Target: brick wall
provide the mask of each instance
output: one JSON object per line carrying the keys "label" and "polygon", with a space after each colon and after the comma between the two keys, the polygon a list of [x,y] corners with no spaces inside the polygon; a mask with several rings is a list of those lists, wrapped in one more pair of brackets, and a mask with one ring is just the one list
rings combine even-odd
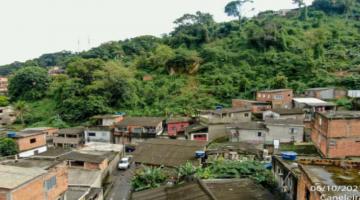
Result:
{"label": "brick wall", "polygon": [[175,136],[180,132],[184,132],[186,127],[190,126],[189,125],[189,122],[179,122],[177,123],[168,123],[167,128],[168,126],[168,135],[171,136]]}
{"label": "brick wall", "polygon": [[12,194],[12,200],[41,200],[45,199],[44,187],[43,185],[44,181],[44,177],[42,176],[30,182],[11,192]]}
{"label": "brick wall", "polygon": [[60,166],[50,170],[48,174],[46,175],[45,180],[48,180],[53,177],[56,176],[56,187],[52,189],[47,192],[47,200],[56,200],[66,192],[68,187],[68,176],[67,167],[65,166]]}
{"label": "brick wall", "polygon": [[[274,108],[291,108],[291,105],[293,97],[293,91],[291,90],[285,90],[287,91],[273,92],[257,92],[256,99],[257,101],[266,102],[272,102],[273,109]],[[282,98],[280,99],[276,98],[277,96],[281,96]]]}
{"label": "brick wall", "polygon": [[[32,149],[43,146],[47,145],[46,144],[46,134],[39,134],[41,135],[30,136],[32,137],[18,138],[16,140],[17,145],[18,143],[19,151],[24,151]],[[31,138],[32,139],[36,139],[36,142],[34,143],[30,143]]]}
{"label": "brick wall", "polygon": [[95,163],[85,162],[84,165],[84,169],[93,170],[103,170],[107,168],[108,166],[108,160],[106,159],[100,163]]}

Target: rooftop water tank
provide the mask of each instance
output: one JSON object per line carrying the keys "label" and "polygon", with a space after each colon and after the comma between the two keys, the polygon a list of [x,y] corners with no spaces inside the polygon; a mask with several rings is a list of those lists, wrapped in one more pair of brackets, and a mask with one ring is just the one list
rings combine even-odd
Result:
{"label": "rooftop water tank", "polygon": [[8,132],[7,135],[8,138],[12,138],[16,137],[16,132]]}
{"label": "rooftop water tank", "polygon": [[289,151],[287,152],[281,152],[282,159],[287,160],[296,160],[297,154],[296,152]]}

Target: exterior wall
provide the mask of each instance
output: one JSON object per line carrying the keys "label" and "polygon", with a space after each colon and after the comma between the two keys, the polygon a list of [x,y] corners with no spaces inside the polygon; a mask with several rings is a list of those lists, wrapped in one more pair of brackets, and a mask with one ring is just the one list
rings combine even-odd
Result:
{"label": "exterior wall", "polygon": [[102,119],[102,126],[110,126],[114,125],[114,124],[119,122],[123,120],[123,116],[119,116],[119,117],[111,119]]}
{"label": "exterior wall", "polygon": [[329,120],[317,113],[313,122],[313,127],[311,136],[312,140],[315,145],[325,157],[330,158],[341,158],[355,156],[360,156],[360,130],[360,119],[339,119]]}
{"label": "exterior wall", "polygon": [[[289,168],[285,167],[285,165],[279,161],[280,158],[273,157],[272,162],[273,167],[272,170],[275,179],[280,190],[284,195],[286,200],[296,200],[297,196],[297,192],[298,180],[297,176],[290,171]],[[286,191],[283,190],[286,188]]]}
{"label": "exterior wall", "polygon": [[[243,130],[245,129],[238,130],[238,135],[236,132],[237,132],[235,129],[231,129],[230,132],[230,141],[233,142],[244,142],[256,144],[263,144],[265,140],[266,134],[268,134],[266,130],[258,129],[260,130]],[[260,137],[259,135],[260,132]]]}
{"label": "exterior wall", "polygon": [[41,200],[45,199],[44,182],[44,176],[42,176],[12,191],[10,195],[12,197],[8,200]]}
{"label": "exterior wall", "polygon": [[209,125],[208,126],[208,141],[211,141],[215,139],[228,136],[227,134],[226,125],[224,124],[211,124]]}
{"label": "exterior wall", "polygon": [[297,200],[318,200],[322,199],[320,197],[321,194],[318,192],[309,190],[311,189],[309,188],[315,184],[312,184],[310,180],[303,171],[298,181],[298,185]]}
{"label": "exterior wall", "polygon": [[[16,142],[19,148],[19,152],[24,151],[32,149],[43,146],[47,145],[46,144],[46,134],[39,134],[41,135],[36,135],[29,137],[20,138],[16,138]],[[36,139],[36,142],[34,143],[30,143],[31,138],[32,139]]]}
{"label": "exterior wall", "polygon": [[216,124],[227,123],[246,122],[250,122],[252,114],[251,111],[246,111],[248,112],[229,113],[225,113],[221,116],[218,114],[206,114],[200,115],[200,121],[206,124]]}
{"label": "exterior wall", "polygon": [[75,145],[75,146],[83,143],[83,140],[78,134],[76,138],[70,137],[69,139],[66,134],[64,135],[66,136],[62,137],[57,136],[53,137],[53,142],[55,146],[63,146],[68,144],[69,145]]}
{"label": "exterior wall", "polygon": [[59,197],[64,196],[68,188],[68,176],[67,167],[65,166],[60,166],[62,167],[57,167],[50,169],[48,174],[46,175],[45,180],[48,180],[55,176],[56,176],[56,186],[48,191],[46,192],[47,198],[47,200],[57,200]]}
{"label": "exterior wall", "polygon": [[286,91],[274,92],[257,92],[256,99],[257,101],[266,102],[272,102],[272,107],[275,108],[291,108],[291,104],[293,97],[293,91],[291,90],[284,90]]}
{"label": "exterior wall", "polygon": [[[96,130],[96,131],[89,130],[85,130],[85,134],[84,132],[85,138],[85,143],[93,142],[97,142],[112,143],[112,132],[110,131],[100,131]],[[95,136],[89,136],[89,133],[95,133]]]}
{"label": "exterior wall", "polygon": [[263,120],[268,119],[291,119],[302,120],[302,122],[305,118],[305,114],[295,114],[281,115],[275,112],[271,111],[266,111],[264,112],[263,113]]}
{"label": "exterior wall", "polygon": [[168,123],[167,126],[168,131],[167,131],[169,136],[175,136],[180,132],[182,133],[186,130],[184,129],[190,125],[190,123],[188,122],[179,122],[175,123]]}
{"label": "exterior wall", "polygon": [[[267,128],[269,129],[269,133],[267,134],[266,139],[265,139],[267,143],[272,143],[274,139],[275,140],[280,140],[280,143],[300,142],[304,141],[303,140],[304,132],[304,128],[303,126],[293,125],[287,124],[289,125],[281,125],[267,124]],[[294,133],[291,133],[291,129],[294,129]]]}
{"label": "exterior wall", "polygon": [[[190,140],[204,141],[208,141],[209,140],[209,136],[208,133],[192,133],[190,136]],[[196,136],[200,136],[202,138],[200,138]]]}
{"label": "exterior wall", "polygon": [[253,113],[257,113],[269,110],[273,107],[270,105],[252,105],[252,111]]}
{"label": "exterior wall", "polygon": [[353,98],[360,98],[360,90],[349,90],[347,96]]}
{"label": "exterior wall", "polygon": [[37,154],[42,153],[47,151],[47,146],[42,146],[44,147],[41,147],[25,151],[24,151],[20,153],[19,152],[19,157],[30,157]]}
{"label": "exterior wall", "polygon": [[93,170],[97,170],[95,169],[101,170],[105,170],[108,166],[108,160],[106,159],[100,163],[96,163],[86,162],[84,164],[84,169]]}

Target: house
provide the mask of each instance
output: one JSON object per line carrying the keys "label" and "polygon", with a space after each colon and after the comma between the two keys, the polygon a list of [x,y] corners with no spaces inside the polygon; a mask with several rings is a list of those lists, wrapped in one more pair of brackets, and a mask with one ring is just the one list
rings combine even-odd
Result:
{"label": "house", "polygon": [[305,92],[304,92],[306,97],[311,97],[319,99],[326,100],[338,99],[342,98],[346,96],[346,90],[338,88],[330,87],[325,87],[323,88],[310,88],[305,90]]}
{"label": "house", "polygon": [[48,70],[48,75],[53,76],[59,75],[60,74],[64,74],[65,72],[65,70],[59,67],[54,67]]}
{"label": "house", "polygon": [[207,163],[211,162],[212,161],[220,159],[235,160],[249,160],[262,159],[263,157],[264,144],[256,144],[244,142],[225,142],[223,143],[219,143],[212,145],[208,148],[206,150],[207,159]]}
{"label": "house", "polygon": [[141,142],[149,138],[154,138],[158,135],[160,135],[163,131],[163,118],[159,117],[125,117],[122,121],[116,124],[115,132],[114,135],[115,143],[119,144],[132,143],[136,143]]}
{"label": "house", "polygon": [[293,90],[291,89],[277,89],[273,90],[268,90],[258,91],[256,95],[256,101],[265,102],[271,102],[272,106],[272,108],[284,108],[288,109],[291,108],[292,104],[293,94]]}
{"label": "house", "polygon": [[[252,117],[251,109],[249,108],[222,108],[224,109],[210,110],[204,110],[200,111],[199,118],[200,123],[198,125],[202,126],[206,126],[208,129],[206,141],[211,141],[215,139],[228,136],[226,127],[230,124],[244,122],[250,122]],[[201,135],[197,137],[202,137],[205,135]],[[191,140],[191,137],[187,137],[190,138]]]}
{"label": "house", "polygon": [[186,127],[190,126],[192,119],[188,117],[173,117],[167,120],[167,132],[169,137],[173,137],[184,136]]}
{"label": "house", "polygon": [[360,172],[360,163],[356,161],[338,160],[332,160],[314,159],[314,160],[303,162],[299,165],[300,171],[300,176],[298,181],[297,196],[297,200],[305,200],[312,199],[310,200],[333,199],[359,199],[360,195],[360,191],[358,189],[360,177],[359,170]]}
{"label": "house", "polygon": [[185,137],[190,140],[201,141],[208,141],[209,139],[209,135],[208,126],[206,126],[199,124],[195,124],[188,126],[185,130]]}
{"label": "house", "polygon": [[351,98],[360,98],[360,90],[348,90],[347,96]]}
{"label": "house", "polygon": [[28,157],[47,151],[46,137],[46,133],[42,131],[22,131],[18,132],[9,132],[8,135],[9,138],[13,138],[16,142],[18,146],[19,153],[19,157]]}
{"label": "house", "polygon": [[[44,168],[36,167],[38,166],[30,167],[25,167],[15,166],[19,164],[15,163],[12,165],[0,165],[0,200],[45,200],[43,199],[51,200],[64,200],[65,193],[68,187],[67,183],[68,179],[67,168],[62,163],[58,164],[53,164]],[[19,165],[23,165],[21,161]]]}
{"label": "house", "polygon": [[53,144],[53,139],[54,135],[60,130],[58,128],[48,127],[35,127],[33,128],[25,128],[24,131],[42,131],[46,133],[46,137],[47,143],[48,146],[52,146]]}
{"label": "house", "polygon": [[297,198],[297,190],[298,180],[300,175],[300,171],[298,167],[298,163],[287,160],[282,159],[280,156],[273,156],[272,159],[272,172],[277,183],[279,189],[284,195],[286,200],[296,200]]}
{"label": "house", "polygon": [[232,124],[227,127],[229,134],[230,142],[242,142],[256,144],[264,144],[267,133],[268,135],[268,130],[265,124],[261,122],[242,122],[244,123],[240,123]]}
{"label": "house", "polygon": [[134,159],[135,163],[153,166],[162,166],[174,168],[184,164],[187,162],[191,162],[195,165],[200,165],[201,161],[195,157],[195,152],[200,150],[201,151],[205,151],[207,143],[206,141],[198,141],[180,140],[158,139],[151,139],[146,141],[139,144],[134,152]]}
{"label": "house", "polygon": [[276,109],[268,110],[263,112],[263,120],[270,119],[291,119],[304,120],[305,118],[305,111],[304,113],[303,109],[295,108],[293,109]]}
{"label": "house", "polygon": [[71,167],[81,168],[89,170],[104,170],[108,167],[109,161],[109,157],[115,156],[114,155],[114,154],[110,152],[101,152],[85,151],[87,152],[81,151],[73,151],[69,153],[62,156],[62,159],[67,161],[68,165],[71,169]]}
{"label": "house", "polygon": [[113,137],[114,132],[114,128],[106,126],[95,126],[93,127],[89,127],[85,129],[84,134],[85,143],[94,142],[110,143],[114,143],[114,135]]}
{"label": "house", "polygon": [[304,125],[303,121],[294,119],[267,119],[265,122],[266,126],[268,130],[268,133],[265,138],[265,143],[269,144],[273,144],[274,139],[275,140],[279,140],[281,144],[282,143],[303,142],[304,134]]}
{"label": "house", "polygon": [[311,135],[311,139],[322,155],[327,158],[335,158],[356,157],[360,156],[360,111],[331,111],[329,112],[317,112],[313,121],[313,127]]}
{"label": "house", "polygon": [[117,123],[121,122],[123,119],[123,115],[121,114],[122,115],[118,114],[120,115],[96,115],[91,118],[97,121],[96,125],[101,126],[112,126],[116,124]]}
{"label": "house", "polygon": [[16,113],[13,108],[14,107],[8,106],[6,107],[0,107],[0,127],[9,125],[13,124],[16,120]]}
{"label": "house", "polygon": [[232,107],[235,108],[244,108],[249,107],[251,108],[251,112],[256,113],[260,113],[264,111],[269,110],[272,108],[271,103],[267,102],[256,101],[240,99],[232,99]]}
{"label": "house", "polygon": [[293,101],[293,106],[294,108],[303,109],[305,112],[305,122],[310,122],[314,116],[315,112],[323,112],[336,109],[336,105],[333,103],[328,102],[315,98],[310,98],[294,98]]}
{"label": "house", "polygon": [[8,78],[4,77],[0,77],[0,94],[7,94],[8,90]]}
{"label": "house", "polygon": [[191,200],[199,199],[204,200],[269,200],[273,200],[274,196],[268,191],[260,185],[256,184],[252,180],[248,179],[210,179],[206,180],[196,180],[189,182],[183,183],[179,185],[173,186],[162,186],[158,188],[145,190],[143,191],[133,193],[131,197],[132,200],[157,200],[161,199],[182,200],[186,199]]}
{"label": "house", "polygon": [[58,133],[54,134],[53,141],[55,147],[70,148],[77,148],[81,146],[85,143],[84,138],[84,128],[80,127],[76,127],[78,128],[68,128],[60,129]]}

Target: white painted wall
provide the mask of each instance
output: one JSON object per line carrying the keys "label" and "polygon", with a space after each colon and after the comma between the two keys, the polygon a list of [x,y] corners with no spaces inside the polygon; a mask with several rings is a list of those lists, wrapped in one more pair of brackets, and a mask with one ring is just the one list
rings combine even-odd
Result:
{"label": "white painted wall", "polygon": [[[99,131],[85,130],[85,143],[94,142],[99,142],[112,143],[112,133],[109,131]],[[89,136],[89,133],[95,133],[95,136]]]}
{"label": "white painted wall", "polygon": [[26,151],[19,153],[19,157],[30,157],[36,154],[34,153],[37,151],[39,152],[37,153],[42,153],[47,151],[47,146],[42,146],[44,147],[41,147],[34,149]]}

